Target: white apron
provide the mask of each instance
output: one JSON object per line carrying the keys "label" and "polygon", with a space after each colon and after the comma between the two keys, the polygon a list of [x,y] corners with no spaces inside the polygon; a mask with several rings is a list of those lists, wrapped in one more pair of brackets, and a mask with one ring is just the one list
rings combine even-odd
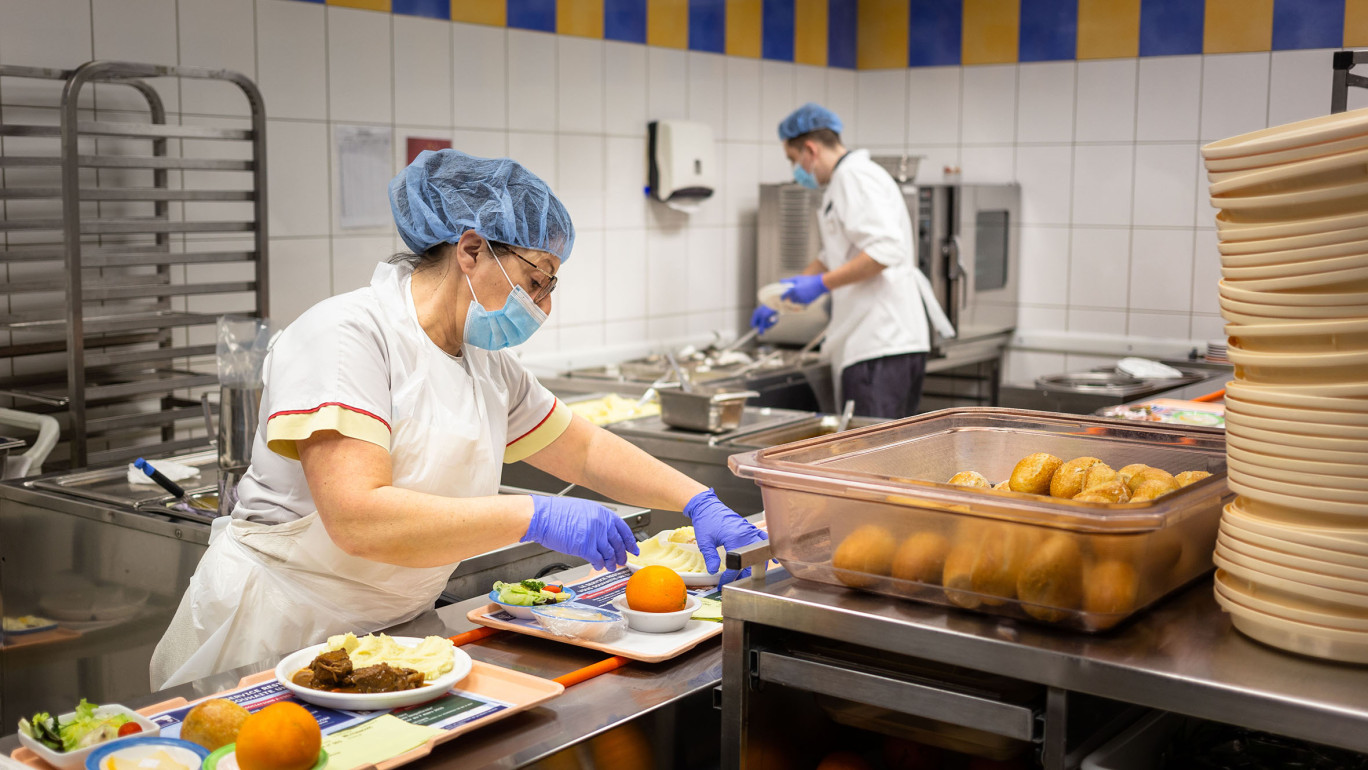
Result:
{"label": "white apron", "polygon": [[[154,652],[150,672],[154,691],[245,665],[275,658],[348,631],[364,634],[407,621],[433,606],[457,564],[431,568],[398,567],[348,555],[333,543],[316,511],[296,521],[274,525],[225,518],[214,521],[210,543],[168,629]],[[406,269],[381,266],[372,282],[389,322],[396,324],[403,349],[390,351],[393,429],[390,449],[394,486],[449,497],[477,497],[498,493],[508,420],[500,395],[484,368],[488,360],[454,360],[432,342],[416,321]]]}

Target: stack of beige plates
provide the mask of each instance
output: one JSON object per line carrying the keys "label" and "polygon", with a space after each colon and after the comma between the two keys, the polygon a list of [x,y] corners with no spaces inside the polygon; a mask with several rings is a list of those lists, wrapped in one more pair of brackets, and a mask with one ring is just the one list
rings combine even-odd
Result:
{"label": "stack of beige plates", "polygon": [[1237,377],[1226,388],[1228,483],[1241,496],[1226,507],[1216,548],[1216,598],[1242,632],[1267,644],[1323,658],[1368,663],[1368,109],[1267,129],[1203,147],[1217,219],[1222,267],[1219,299],[1228,337],[1226,352]]}

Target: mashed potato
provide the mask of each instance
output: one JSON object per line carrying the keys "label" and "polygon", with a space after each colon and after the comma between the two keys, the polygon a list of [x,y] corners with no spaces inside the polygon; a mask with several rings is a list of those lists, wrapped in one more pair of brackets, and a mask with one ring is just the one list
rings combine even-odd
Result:
{"label": "mashed potato", "polygon": [[628,399],[615,394],[610,394],[600,398],[575,402],[568,405],[572,412],[599,426],[607,425],[631,419],[659,414],[660,408],[658,403],[652,402],[639,406],[637,399]]}
{"label": "mashed potato", "polygon": [[417,646],[412,648],[403,646],[385,634],[367,636],[359,638],[353,632],[328,638],[329,650],[345,649],[355,669],[382,663],[395,667],[408,668],[422,673],[427,681],[431,681],[452,670],[454,666],[451,640],[437,636],[428,636]]}
{"label": "mashed potato", "polygon": [[706,565],[702,554],[695,545],[666,541],[656,538],[651,538],[638,544],[640,555],[628,554],[628,562],[636,566],[664,566],[681,573],[707,573]]}

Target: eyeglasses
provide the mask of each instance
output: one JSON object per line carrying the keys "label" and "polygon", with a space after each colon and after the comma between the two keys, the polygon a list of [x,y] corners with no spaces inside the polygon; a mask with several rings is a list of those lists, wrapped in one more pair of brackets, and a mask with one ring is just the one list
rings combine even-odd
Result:
{"label": "eyeglasses", "polygon": [[543,278],[545,282],[540,282],[534,279],[533,286],[532,298],[535,303],[539,303],[548,298],[557,286],[558,280],[556,276],[547,273],[537,265],[510,248],[511,253],[530,267]]}

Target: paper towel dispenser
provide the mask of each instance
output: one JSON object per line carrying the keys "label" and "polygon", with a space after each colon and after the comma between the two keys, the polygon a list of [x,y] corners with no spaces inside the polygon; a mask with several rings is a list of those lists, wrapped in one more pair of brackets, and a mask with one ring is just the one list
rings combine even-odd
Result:
{"label": "paper towel dispenser", "polygon": [[713,195],[716,183],[715,145],[711,126],[702,123],[670,120],[649,122],[649,190],[654,197],[672,207],[684,211],[693,211],[700,203]]}

